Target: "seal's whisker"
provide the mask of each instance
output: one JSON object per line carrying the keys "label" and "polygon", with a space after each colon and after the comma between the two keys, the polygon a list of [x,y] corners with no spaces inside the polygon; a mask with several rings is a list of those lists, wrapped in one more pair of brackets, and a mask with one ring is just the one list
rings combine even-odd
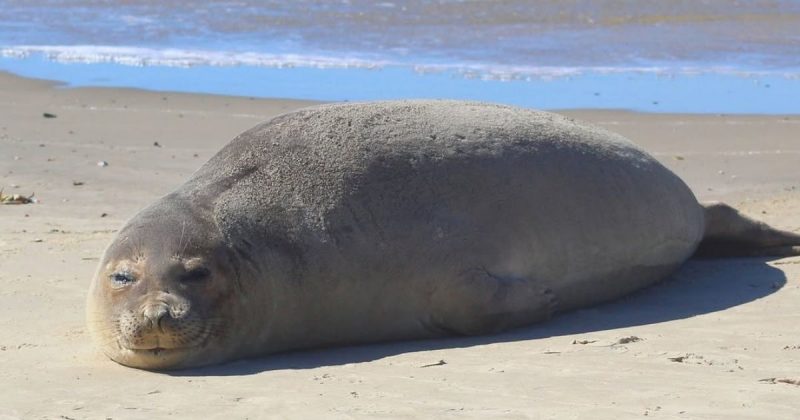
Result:
{"label": "seal's whisker", "polygon": [[189,239],[187,237],[187,241],[186,244],[182,245],[185,234],[186,225],[186,221],[184,219],[181,224],[182,225],[181,232],[181,236],[179,242],[179,256],[180,258],[184,258],[186,249],[189,243]]}

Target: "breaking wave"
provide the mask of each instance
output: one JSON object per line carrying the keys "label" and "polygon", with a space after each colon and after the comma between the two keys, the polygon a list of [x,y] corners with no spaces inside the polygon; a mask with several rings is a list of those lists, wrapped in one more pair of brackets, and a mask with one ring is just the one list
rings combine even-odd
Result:
{"label": "breaking wave", "polygon": [[371,69],[378,70],[388,67],[406,67],[420,73],[454,73],[466,78],[500,81],[507,80],[538,80],[576,76],[589,73],[598,74],[617,74],[624,73],[653,74],[666,77],[699,74],[718,74],[748,77],[766,75],[800,79],[800,71],[778,70],[752,70],[723,66],[678,66],[674,65],[628,66],[519,66],[485,63],[415,63],[342,55],[330,56],[319,54],[276,54],[257,52],[243,52],[178,49],[169,48],[159,49],[125,46],[73,45],[22,45],[0,47],[0,56],[10,58],[24,58],[40,56],[52,61],[63,63],[107,63],[138,67],[153,66],[179,67],[218,66],[224,67],[245,66],[280,68],[306,67],[324,69]]}

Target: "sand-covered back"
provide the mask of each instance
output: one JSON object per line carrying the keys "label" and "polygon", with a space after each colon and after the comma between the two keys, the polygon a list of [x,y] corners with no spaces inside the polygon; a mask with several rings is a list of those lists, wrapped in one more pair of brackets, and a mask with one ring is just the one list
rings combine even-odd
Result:
{"label": "sand-covered back", "polygon": [[[0,418],[313,418],[392,417],[616,418],[645,416],[667,418],[794,418],[800,406],[800,347],[800,258],[692,261],[665,283],[614,303],[561,316],[548,323],[498,336],[395,343],[286,354],[193,371],[154,373],[121,367],[99,355],[83,326],[86,290],[102,251],[124,221],[142,207],[181,184],[197,168],[237,134],[273,116],[311,103],[291,100],[265,100],[110,89],[69,89],[0,73],[0,187],[4,194],[35,195],[36,204],[0,205]],[[722,199],[777,227],[800,232],[800,116],[657,115],[610,111],[565,112],[627,136],[681,176],[701,199]]]}

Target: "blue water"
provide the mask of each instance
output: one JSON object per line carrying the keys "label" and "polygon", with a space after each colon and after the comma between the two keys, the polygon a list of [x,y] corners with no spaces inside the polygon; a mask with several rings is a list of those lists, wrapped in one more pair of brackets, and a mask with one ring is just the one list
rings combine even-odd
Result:
{"label": "blue water", "polygon": [[198,92],[228,95],[337,101],[349,101],[401,98],[441,98],[476,99],[544,109],[573,109],[578,108],[629,109],[652,112],[727,113],[800,113],[800,82],[780,76],[745,77],[710,74],[676,77],[634,73],[588,73],[577,76],[531,81],[487,81],[464,78],[457,74],[443,73],[420,75],[407,68],[391,67],[380,70],[300,67],[289,69],[249,66],[222,67],[202,66],[187,68],[154,66],[136,67],[105,63],[93,64],[57,64],[40,57],[21,60],[0,59],[0,68],[31,77],[67,81],[73,86],[122,86],[165,91]]}
{"label": "blue water", "polygon": [[386,2],[346,1],[260,1],[250,0],[206,2],[34,0],[30,1],[0,0],[0,69],[21,75],[62,81],[71,86],[107,86],[262,97],[278,97],[332,101],[422,97],[476,99],[547,109],[614,108],[655,112],[800,114],[800,1],[752,0],[732,8],[728,0],[689,1],[683,0],[629,2],[622,0],[527,1],[517,0],[494,1],[414,0]]}

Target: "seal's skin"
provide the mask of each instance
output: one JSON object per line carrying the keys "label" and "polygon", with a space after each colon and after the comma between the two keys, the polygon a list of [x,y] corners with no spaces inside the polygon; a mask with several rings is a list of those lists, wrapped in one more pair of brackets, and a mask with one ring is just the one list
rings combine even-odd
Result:
{"label": "seal's skin", "polygon": [[118,363],[152,370],[202,365],[273,352],[330,345],[493,332],[546,320],[554,313],[614,299],[654,283],[671,273],[694,252],[704,235],[704,211],[683,181],[623,137],[558,115],[491,104],[450,101],[403,101],[319,106],[279,116],[238,136],[175,191],[159,200],[131,219],[106,251],[91,288],[88,305],[89,326],[104,352]]}

